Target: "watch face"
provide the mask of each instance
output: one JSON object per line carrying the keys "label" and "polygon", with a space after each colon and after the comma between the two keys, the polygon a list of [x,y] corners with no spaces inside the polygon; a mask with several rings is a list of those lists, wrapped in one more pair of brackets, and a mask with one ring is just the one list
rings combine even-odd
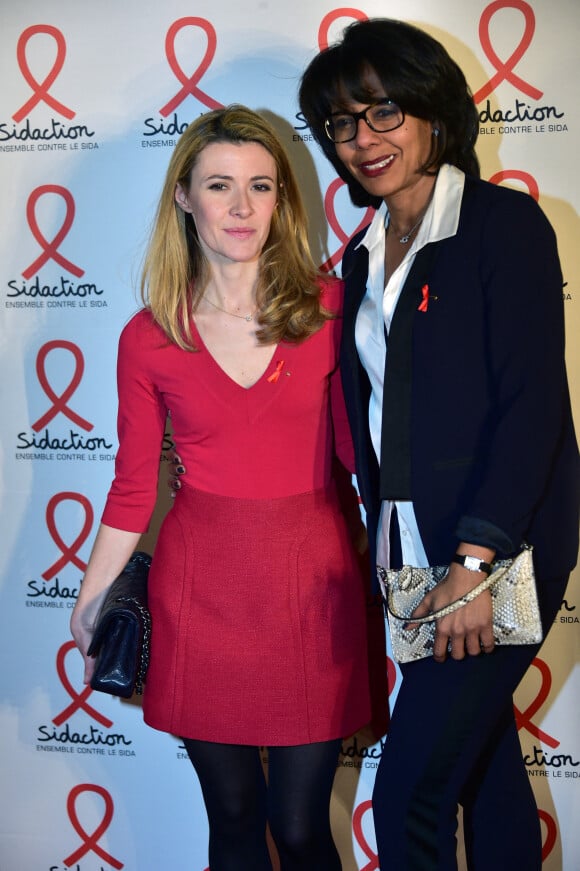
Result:
{"label": "watch face", "polygon": [[479,571],[481,566],[482,560],[478,558],[471,556],[464,556],[464,565],[468,570],[473,571]]}

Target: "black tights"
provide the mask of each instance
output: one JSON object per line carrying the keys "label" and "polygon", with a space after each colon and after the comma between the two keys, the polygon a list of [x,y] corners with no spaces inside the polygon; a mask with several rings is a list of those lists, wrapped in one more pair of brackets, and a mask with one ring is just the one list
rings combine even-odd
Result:
{"label": "black tights", "polygon": [[341,871],[341,863],[331,834],[329,814],[330,798],[341,740],[296,746],[268,748],[268,783],[263,772],[259,748],[250,746],[221,744],[188,739],[184,739],[184,745],[199,778],[209,821],[209,864],[212,871],[272,871],[266,840],[267,823],[279,855],[281,871]]}

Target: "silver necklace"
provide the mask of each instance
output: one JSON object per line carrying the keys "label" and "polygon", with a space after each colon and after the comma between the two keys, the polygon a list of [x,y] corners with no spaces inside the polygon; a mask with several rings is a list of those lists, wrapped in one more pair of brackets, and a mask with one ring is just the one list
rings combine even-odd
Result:
{"label": "silver necklace", "polygon": [[420,217],[418,221],[414,224],[410,230],[398,238],[401,244],[407,244],[410,240],[411,236],[421,223],[425,215],[425,211]]}
{"label": "silver necklace", "polygon": [[[424,218],[426,214],[432,199],[434,187],[429,196],[429,198],[420,216],[414,225],[405,233],[402,236],[398,237],[398,241],[402,244],[407,244],[415,231],[419,226]],[[389,218],[389,230],[391,226],[392,226]]]}
{"label": "silver necklace", "polygon": [[221,307],[212,301],[206,296],[204,294],[203,298],[212,306],[216,309],[233,317],[244,320],[247,322],[251,322],[256,314],[257,309],[253,312],[249,314],[245,315],[240,315],[229,311]]}

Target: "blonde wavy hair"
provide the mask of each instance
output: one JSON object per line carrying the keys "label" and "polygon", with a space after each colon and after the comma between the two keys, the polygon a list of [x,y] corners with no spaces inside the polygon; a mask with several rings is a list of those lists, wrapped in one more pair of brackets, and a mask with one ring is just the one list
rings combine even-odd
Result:
{"label": "blonde wavy hair", "polygon": [[175,201],[176,185],[189,190],[192,170],[202,151],[210,144],[256,142],[263,146],[273,157],[277,169],[278,203],[273,215],[269,235],[260,258],[257,292],[258,320],[257,338],[260,343],[299,342],[317,331],[330,316],[320,303],[321,276],[311,256],[307,238],[307,219],[299,189],[286,152],[274,129],[262,116],[243,106],[235,104],[203,114],[190,124],[178,141],[170,160],[145,257],[141,281],[141,294],[144,304],[172,342],[187,350],[196,350],[191,333],[190,318],[199,303],[209,279],[209,265],[202,251],[192,217],[181,209]]}

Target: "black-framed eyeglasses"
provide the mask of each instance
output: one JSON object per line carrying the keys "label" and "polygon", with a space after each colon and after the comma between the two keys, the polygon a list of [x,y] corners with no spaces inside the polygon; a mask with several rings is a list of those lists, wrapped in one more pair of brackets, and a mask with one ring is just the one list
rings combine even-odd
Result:
{"label": "black-framed eyeglasses", "polygon": [[353,140],[357,134],[359,121],[363,119],[371,130],[380,133],[385,133],[396,129],[403,124],[405,117],[403,110],[395,103],[388,99],[383,99],[371,105],[364,110],[357,113],[337,112],[333,113],[325,121],[324,126],[326,134],[333,143],[343,143]]}

